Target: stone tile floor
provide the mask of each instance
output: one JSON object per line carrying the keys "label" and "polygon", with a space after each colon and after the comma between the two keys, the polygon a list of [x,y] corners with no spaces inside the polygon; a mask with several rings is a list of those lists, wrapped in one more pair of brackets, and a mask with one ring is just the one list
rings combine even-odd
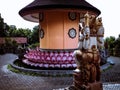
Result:
{"label": "stone tile floor", "polygon": [[[73,77],[45,77],[35,76],[31,76],[20,74],[14,73],[10,71],[7,69],[7,65],[12,62],[16,57],[17,59],[17,56],[12,54],[6,54],[4,55],[0,55],[0,90],[64,90],[64,88],[69,86],[72,85]],[[111,69],[107,70],[104,72],[102,72],[101,79],[101,80],[103,83],[103,90],[120,90],[120,58],[116,57],[112,57],[112,56],[107,59],[112,60],[116,63],[115,64]],[[106,68],[106,65],[109,65],[107,64],[101,67],[102,68]]]}

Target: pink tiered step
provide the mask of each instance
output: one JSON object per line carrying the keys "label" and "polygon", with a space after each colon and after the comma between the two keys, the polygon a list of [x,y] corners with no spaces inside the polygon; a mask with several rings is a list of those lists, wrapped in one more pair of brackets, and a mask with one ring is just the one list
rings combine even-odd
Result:
{"label": "pink tiered step", "polygon": [[63,51],[59,52],[56,51],[56,52],[49,51],[51,52],[47,51],[49,52],[45,51],[41,51],[37,49],[38,50],[31,50],[27,51],[25,55],[24,54],[25,60],[24,58],[23,63],[25,63],[25,64],[37,67],[48,68],[76,68],[75,58],[73,57],[73,53],[72,51],[68,52]]}

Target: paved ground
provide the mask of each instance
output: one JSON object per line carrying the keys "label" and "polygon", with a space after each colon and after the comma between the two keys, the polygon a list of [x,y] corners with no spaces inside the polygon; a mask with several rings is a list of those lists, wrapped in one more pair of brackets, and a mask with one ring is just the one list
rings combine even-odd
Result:
{"label": "paved ground", "polygon": [[[7,54],[5,55],[1,55],[0,58],[0,90],[64,90],[61,88],[64,88],[70,86],[72,83],[73,78],[71,77],[43,77],[29,76],[21,74],[14,73],[10,71],[6,68],[8,66],[6,65],[10,63],[15,59],[13,58],[17,58],[17,56],[12,54]],[[115,62],[115,65],[110,69],[104,72],[102,72],[101,80],[103,83],[103,85],[104,89],[102,90],[120,90],[120,58],[116,57],[110,57],[107,59],[112,60]],[[106,65],[100,68],[107,68],[105,67],[109,64]]]}

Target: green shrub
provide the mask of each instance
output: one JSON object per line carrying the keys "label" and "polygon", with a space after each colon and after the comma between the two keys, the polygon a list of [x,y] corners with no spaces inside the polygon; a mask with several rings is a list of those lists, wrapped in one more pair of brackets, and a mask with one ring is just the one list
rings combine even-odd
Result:
{"label": "green shrub", "polygon": [[37,43],[30,45],[29,48],[34,48],[39,47],[39,43]]}

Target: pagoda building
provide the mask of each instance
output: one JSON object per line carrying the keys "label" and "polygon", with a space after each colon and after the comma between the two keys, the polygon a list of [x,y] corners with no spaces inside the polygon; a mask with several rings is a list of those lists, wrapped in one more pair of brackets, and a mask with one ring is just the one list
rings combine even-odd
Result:
{"label": "pagoda building", "polygon": [[25,58],[26,58],[23,62],[29,65],[35,66],[48,68],[50,67],[55,68],[53,67],[62,68],[76,68],[76,65],[75,60],[73,54],[74,50],[75,50],[79,49],[78,45],[79,41],[80,25],[80,22],[84,19],[84,15],[88,12],[90,16],[95,16],[95,17],[99,16],[101,12],[95,7],[89,3],[85,0],[35,0],[23,8],[19,11],[19,15],[24,19],[32,22],[36,22],[39,23],[40,30],[39,31],[39,38],[40,44],[38,49],[36,50],[30,50],[25,54]]}

